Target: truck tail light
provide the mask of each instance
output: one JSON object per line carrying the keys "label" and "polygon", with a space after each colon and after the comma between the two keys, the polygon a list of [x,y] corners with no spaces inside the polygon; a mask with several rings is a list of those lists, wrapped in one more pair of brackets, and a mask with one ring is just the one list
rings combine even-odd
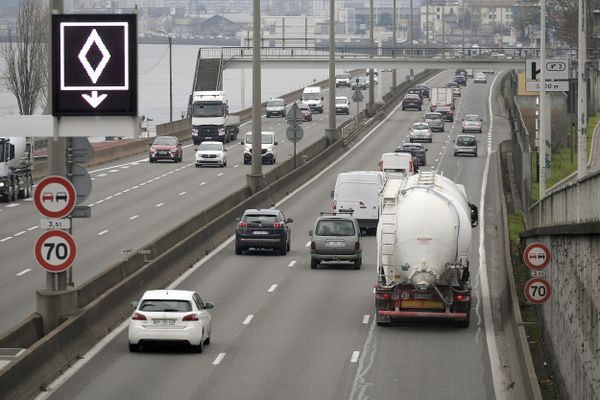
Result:
{"label": "truck tail light", "polygon": [[248,223],[243,221],[242,221],[240,222],[239,222],[238,226],[241,227],[248,227]]}
{"label": "truck tail light", "polygon": [[312,251],[313,250],[316,251],[316,243],[315,241],[311,241],[310,247]]}
{"label": "truck tail light", "polygon": [[198,315],[196,313],[192,313],[192,314],[185,315],[182,319],[182,321],[198,321],[199,319]]}
{"label": "truck tail light", "polygon": [[132,320],[147,320],[146,316],[140,313],[136,312],[132,315]]}
{"label": "truck tail light", "polygon": [[282,223],[274,223],[273,226],[273,228],[280,229],[284,226],[283,225]]}
{"label": "truck tail light", "polygon": [[377,293],[376,295],[376,299],[379,300],[390,300],[391,298],[391,294],[389,293]]}

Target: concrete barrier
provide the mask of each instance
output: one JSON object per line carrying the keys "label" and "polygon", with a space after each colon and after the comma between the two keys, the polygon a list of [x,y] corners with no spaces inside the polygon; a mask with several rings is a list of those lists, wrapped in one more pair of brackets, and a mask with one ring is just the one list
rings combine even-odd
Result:
{"label": "concrete barrier", "polygon": [[0,348],[27,348],[43,337],[42,328],[42,320],[40,315],[36,313],[33,313],[20,323],[5,333],[0,338]]}

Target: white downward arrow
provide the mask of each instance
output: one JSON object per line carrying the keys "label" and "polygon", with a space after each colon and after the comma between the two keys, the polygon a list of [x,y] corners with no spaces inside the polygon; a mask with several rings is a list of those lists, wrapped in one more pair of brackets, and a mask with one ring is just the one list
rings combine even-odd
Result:
{"label": "white downward arrow", "polygon": [[99,96],[97,91],[92,91],[92,92],[91,96],[86,94],[82,94],[81,96],[94,108],[96,108],[107,96],[107,94],[103,94]]}

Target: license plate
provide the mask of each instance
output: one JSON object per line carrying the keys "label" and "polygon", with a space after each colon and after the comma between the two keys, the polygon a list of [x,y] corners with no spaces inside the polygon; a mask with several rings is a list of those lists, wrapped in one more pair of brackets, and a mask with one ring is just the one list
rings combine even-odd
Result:
{"label": "license plate", "polygon": [[153,324],[156,325],[174,325],[175,320],[171,319],[153,319]]}
{"label": "license plate", "polygon": [[256,235],[266,235],[269,233],[266,231],[253,231],[253,234]]}
{"label": "license plate", "polygon": [[442,302],[437,301],[423,300],[405,300],[407,301],[402,301],[402,308],[412,308],[433,309],[442,309],[443,307]]}
{"label": "license plate", "polygon": [[166,155],[169,153],[166,151],[159,151],[158,154],[161,155]]}
{"label": "license plate", "polygon": [[345,244],[345,242],[343,241],[326,241],[326,246],[329,247],[343,247]]}
{"label": "license plate", "polygon": [[431,298],[431,294],[429,293],[415,293],[411,296],[415,299],[429,299]]}

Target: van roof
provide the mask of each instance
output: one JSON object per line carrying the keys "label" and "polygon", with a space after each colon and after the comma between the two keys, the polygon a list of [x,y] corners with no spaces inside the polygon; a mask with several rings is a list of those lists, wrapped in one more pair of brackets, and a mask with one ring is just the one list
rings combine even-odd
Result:
{"label": "van roof", "polygon": [[304,88],[304,93],[321,92],[321,87],[317,86],[313,86],[315,87],[308,87]]}

